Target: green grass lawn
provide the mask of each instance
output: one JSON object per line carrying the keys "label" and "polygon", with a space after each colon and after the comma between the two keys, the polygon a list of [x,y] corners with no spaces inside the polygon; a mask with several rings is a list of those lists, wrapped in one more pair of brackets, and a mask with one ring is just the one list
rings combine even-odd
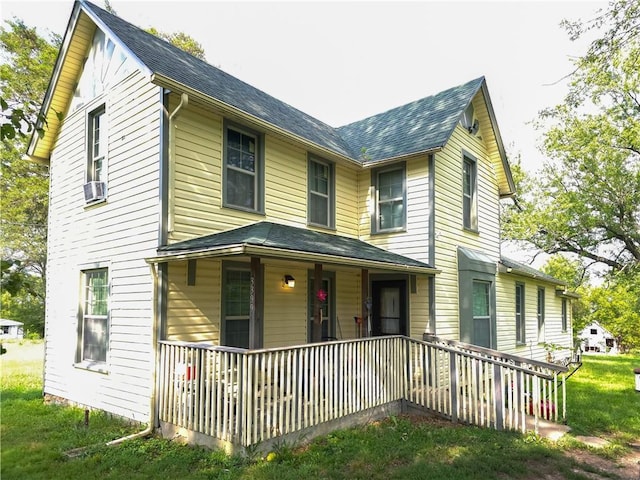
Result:
{"label": "green grass lawn", "polygon": [[[114,447],[103,446],[105,442],[133,432],[138,428],[96,413],[91,414],[89,426],[84,426],[84,410],[42,404],[42,344],[7,344],[8,352],[0,357],[1,381],[1,476],[3,480],[22,479],[143,479],[166,478],[199,479],[417,479],[426,478],[449,479],[540,479],[555,473],[555,478],[587,479],[594,468],[566,457],[563,451],[575,447],[571,442],[551,443],[532,434],[522,435],[451,424],[441,420],[398,417],[356,428],[338,431],[303,446],[285,444],[276,449],[271,459],[230,457],[221,452],[186,446],[158,438],[133,440]],[[640,357],[623,357],[617,358],[587,357],[583,368],[570,379],[568,384],[570,424],[578,434],[595,434],[614,439],[618,446],[640,437],[640,394],[633,390],[632,365],[640,365]],[[71,458],[64,453],[82,447],[88,447],[82,455]],[[612,473],[600,472],[601,478],[618,478]]]}

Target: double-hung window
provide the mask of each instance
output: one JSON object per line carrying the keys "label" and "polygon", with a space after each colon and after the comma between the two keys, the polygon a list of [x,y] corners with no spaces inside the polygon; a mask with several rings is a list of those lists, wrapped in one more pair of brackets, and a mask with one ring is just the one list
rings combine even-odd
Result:
{"label": "double-hung window", "polygon": [[543,287],[539,287],[537,293],[537,310],[538,332],[538,342],[543,342],[545,338],[545,290]]}
{"label": "double-hung window", "polygon": [[525,329],[525,285],[521,283],[516,283],[515,288],[515,312],[516,334],[516,344],[525,344],[526,340]]}
{"label": "double-hung window", "polygon": [[465,229],[477,231],[478,227],[477,216],[477,161],[469,155],[465,154],[463,158],[463,225]]}
{"label": "double-hung window", "polygon": [[403,163],[402,165],[384,169],[376,170],[372,172],[375,195],[375,215],[372,222],[373,232],[386,232],[399,231],[406,228],[406,194],[405,167]]}
{"label": "double-hung window", "polygon": [[263,165],[261,136],[247,129],[233,126],[226,126],[225,133],[224,178],[224,205],[230,207],[257,212],[261,212],[263,208]]}
{"label": "double-hung window", "polygon": [[109,283],[108,272],[106,268],[97,269],[84,271],[82,275],[83,294],[82,311],[78,349],[80,362],[90,364],[103,364],[107,362],[107,355],[109,343]]}
{"label": "double-hung window", "polygon": [[87,181],[106,182],[106,162],[107,140],[107,128],[105,111],[105,107],[103,106],[89,114],[89,150],[87,170]]}
{"label": "double-hung window", "polygon": [[309,158],[308,167],[308,224],[321,226],[330,228],[334,227],[334,172],[333,165],[327,162],[314,158]]}

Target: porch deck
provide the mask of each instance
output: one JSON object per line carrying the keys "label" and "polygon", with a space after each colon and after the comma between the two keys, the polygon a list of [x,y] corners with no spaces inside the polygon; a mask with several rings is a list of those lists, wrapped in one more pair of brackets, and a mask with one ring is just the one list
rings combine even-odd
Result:
{"label": "porch deck", "polygon": [[182,433],[199,442],[242,448],[271,441],[292,434],[313,436],[363,415],[385,414],[408,409],[435,413],[455,421],[498,429],[527,430],[527,416],[532,416],[536,430],[539,418],[556,422],[565,418],[565,387],[561,377],[567,371],[566,367],[534,361],[433,338],[423,341],[400,336],[393,336],[331,342],[263,350],[249,350],[176,342],[160,341],[159,416],[163,430]]}

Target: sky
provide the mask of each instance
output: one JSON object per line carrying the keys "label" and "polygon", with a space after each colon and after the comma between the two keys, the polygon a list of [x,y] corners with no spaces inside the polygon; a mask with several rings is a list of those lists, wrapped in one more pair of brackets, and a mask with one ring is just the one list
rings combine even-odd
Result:
{"label": "sky", "polygon": [[[504,144],[510,157],[521,155],[523,166],[532,173],[543,164],[544,157],[537,148],[542,134],[531,125],[540,110],[561,103],[567,90],[565,77],[574,69],[570,60],[584,54],[592,36],[573,43],[560,25],[561,20],[589,20],[608,5],[606,1],[429,1],[387,2],[375,1],[331,2],[289,1],[285,2],[129,0],[111,0],[110,4],[120,17],[142,28],[154,27],[162,32],[185,32],[203,45],[208,62],[332,126],[337,127],[436,93],[481,76],[485,77]],[[3,21],[16,16],[45,35],[47,31],[64,34],[73,5],[73,0],[0,0],[0,15]],[[104,6],[103,0],[94,0],[95,5]]]}

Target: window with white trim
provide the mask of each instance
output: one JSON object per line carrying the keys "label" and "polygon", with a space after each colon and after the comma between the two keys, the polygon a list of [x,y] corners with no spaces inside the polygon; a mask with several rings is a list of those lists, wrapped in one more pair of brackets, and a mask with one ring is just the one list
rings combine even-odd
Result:
{"label": "window with white trim", "polygon": [[561,310],[562,320],[562,332],[567,332],[568,326],[568,303],[566,298],[562,298],[561,301],[561,306],[562,312]]}
{"label": "window with white trim", "polygon": [[261,212],[263,208],[263,166],[261,136],[246,129],[233,126],[226,126],[225,133],[224,178],[224,206],[257,212]]}
{"label": "window with white trim", "polygon": [[474,230],[475,232],[478,228],[477,213],[477,163],[475,159],[465,154],[463,158],[463,225],[465,229]]}
{"label": "window with white trim", "polygon": [[78,360],[83,363],[98,364],[106,363],[109,344],[109,286],[108,269],[103,268],[99,269],[82,271],[83,298],[82,305],[82,315],[79,335]]}
{"label": "window with white trim", "polygon": [[403,163],[402,165],[395,165],[389,168],[379,169],[372,172],[372,177],[375,194],[375,213],[372,222],[372,231],[375,233],[399,231],[406,229],[406,194],[405,167]]}
{"label": "window with white trim", "polygon": [[88,150],[89,150],[87,170],[87,181],[106,182],[107,129],[105,105],[103,105],[89,114],[89,133],[88,137],[89,141]]}
{"label": "window with white trim", "polygon": [[335,188],[334,169],[332,164],[318,159],[310,157],[308,163],[309,172],[308,175],[308,223],[312,225],[316,225],[330,228],[334,227],[334,192]]}

